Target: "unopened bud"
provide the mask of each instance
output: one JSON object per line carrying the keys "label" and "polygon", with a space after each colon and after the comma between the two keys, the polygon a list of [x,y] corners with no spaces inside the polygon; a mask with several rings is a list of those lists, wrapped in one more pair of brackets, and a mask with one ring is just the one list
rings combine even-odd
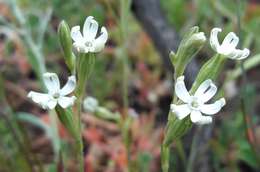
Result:
{"label": "unopened bud", "polygon": [[92,97],[88,97],[84,100],[83,105],[83,107],[85,111],[93,113],[96,111],[99,105],[98,101],[94,98]]}
{"label": "unopened bud", "polygon": [[59,25],[58,30],[59,39],[64,55],[65,62],[68,67],[72,73],[74,71],[75,61],[75,56],[72,51],[72,42],[70,34],[70,29],[67,23],[63,20]]}
{"label": "unopened bud", "polygon": [[175,74],[176,78],[182,75],[183,75],[185,69],[187,65],[191,60],[203,46],[206,41],[206,37],[204,33],[203,32],[199,32],[199,28],[195,26],[196,27],[191,28],[189,32],[186,34],[181,42],[177,52],[172,61],[175,68]]}

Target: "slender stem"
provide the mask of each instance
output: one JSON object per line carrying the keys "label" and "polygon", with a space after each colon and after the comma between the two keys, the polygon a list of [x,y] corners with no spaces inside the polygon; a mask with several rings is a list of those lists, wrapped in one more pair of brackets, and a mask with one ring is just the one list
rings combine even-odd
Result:
{"label": "slender stem", "polygon": [[81,120],[82,104],[83,100],[86,90],[87,81],[93,69],[93,68],[95,61],[95,57],[93,53],[87,53],[89,54],[81,53],[77,59],[76,69],[78,82],[76,90],[77,99],[76,104],[76,124],[78,132],[78,134],[76,140],[76,146],[79,163],[80,172],[83,172],[84,170],[84,157],[83,152],[84,146],[83,148],[82,131]]}
{"label": "slender stem", "polygon": [[84,163],[83,146],[82,135],[81,118],[81,106],[83,97],[82,93],[81,96],[80,94],[76,103],[77,108],[76,119],[76,124],[78,132],[78,135],[75,141],[76,141],[76,148],[77,154],[77,158],[79,162],[79,171],[82,172],[84,171]]}
{"label": "slender stem", "polygon": [[[124,115],[127,115],[128,105],[129,107],[128,96],[128,89],[129,69],[128,62],[127,49],[127,45],[128,23],[128,19],[130,4],[130,0],[120,0],[120,19],[119,23],[121,34],[122,54],[122,79],[123,83],[122,85],[123,103],[124,111],[125,111]],[[129,171],[131,172],[131,153],[130,149],[131,147],[131,143],[128,142],[130,141],[124,141],[127,152],[128,163],[128,167],[127,171]],[[130,127],[128,127],[127,135],[128,135],[130,131]],[[121,120],[126,121],[128,120],[128,117],[127,116],[126,118]],[[129,139],[127,138],[125,137],[125,139]]]}
{"label": "slender stem", "polygon": [[55,135],[55,139],[52,140],[54,147],[55,158],[55,162],[58,162],[59,160],[59,156],[60,152],[63,147],[61,147],[61,143],[60,138],[58,131],[58,124],[57,117],[54,111],[50,111],[50,116],[51,120],[50,120],[52,132],[53,132],[53,135]]}
{"label": "slender stem", "polygon": [[182,142],[179,138],[177,141],[176,139],[176,148],[181,160],[183,164],[183,166],[185,166],[187,161],[187,160],[184,149]]}
{"label": "slender stem", "polygon": [[80,172],[83,172],[84,170],[84,163],[83,146],[82,134],[81,117],[81,109],[82,99],[83,97],[81,96],[77,99],[79,99],[77,102],[77,121],[78,137],[76,139],[76,143],[77,155],[79,162],[79,167]]}
{"label": "slender stem", "polygon": [[198,150],[197,146],[198,144],[199,135],[200,131],[203,128],[200,126],[198,126],[197,131],[196,129],[195,134],[192,139],[190,154],[188,160],[187,165],[186,172],[192,172],[193,170],[193,164],[195,160]]}
{"label": "slender stem", "polygon": [[127,47],[126,41],[128,31],[127,26],[129,12],[129,8],[130,0],[120,0],[120,25],[121,35],[122,53],[122,78],[123,82],[122,86],[123,98],[124,111],[128,109],[128,76],[129,69],[128,64]]}

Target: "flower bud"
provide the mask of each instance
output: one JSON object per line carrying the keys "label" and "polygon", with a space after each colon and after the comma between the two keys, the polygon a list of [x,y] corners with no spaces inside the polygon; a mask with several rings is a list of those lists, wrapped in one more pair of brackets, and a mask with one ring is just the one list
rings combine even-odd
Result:
{"label": "flower bud", "polygon": [[88,97],[84,100],[83,104],[83,108],[84,106],[85,111],[93,113],[96,111],[99,105],[98,101],[96,101],[98,100],[92,97]]}
{"label": "flower bud", "polygon": [[121,117],[119,113],[115,112],[117,113],[114,113],[103,107],[98,107],[95,112],[94,115],[104,120],[110,121],[119,122],[120,118]]}
{"label": "flower bud", "polygon": [[72,42],[70,34],[70,29],[67,23],[63,20],[59,25],[58,30],[59,39],[64,55],[65,62],[71,72],[75,71],[74,70],[75,62],[75,56],[72,51]]}
{"label": "flower bud", "polygon": [[202,43],[203,45],[206,40],[206,37],[204,32],[198,32],[200,33],[196,33],[191,36],[190,41],[192,43],[201,45]]}
{"label": "flower bud", "polygon": [[97,117],[101,119],[110,121],[119,122],[120,118],[120,114],[118,113],[114,113],[103,107],[99,106],[98,100],[92,97],[88,97],[84,100],[83,105],[84,109],[88,112],[90,112]]}
{"label": "flower bud", "polygon": [[199,32],[199,28],[198,27],[194,27],[190,29],[190,30],[184,37],[180,44],[180,45],[176,54],[173,61],[172,61],[175,68],[175,76],[176,78],[182,75],[184,72],[186,66],[194,56],[203,46],[206,41],[206,38],[204,33],[203,32]]}

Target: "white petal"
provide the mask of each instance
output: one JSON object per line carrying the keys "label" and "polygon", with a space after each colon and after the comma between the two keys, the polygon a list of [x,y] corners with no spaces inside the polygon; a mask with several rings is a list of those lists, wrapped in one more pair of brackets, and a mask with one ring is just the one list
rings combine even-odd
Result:
{"label": "white petal", "polygon": [[47,107],[48,101],[49,103],[50,98],[49,94],[45,94],[32,91],[30,91],[27,96],[28,98],[33,99],[31,100],[38,104],[44,109],[48,108]]}
{"label": "white petal", "polygon": [[57,104],[57,100],[53,98],[52,98],[48,101],[47,106],[47,108],[50,109],[54,109]]}
{"label": "white petal", "polygon": [[175,85],[175,92],[179,99],[181,99],[183,102],[188,103],[190,101],[191,97],[186,88],[184,81],[184,76],[181,76],[177,78],[177,81]]}
{"label": "white petal", "polygon": [[59,79],[57,75],[58,74],[52,73],[44,73],[43,76],[44,83],[49,92],[49,93],[53,94],[51,93],[55,93],[59,91],[60,89],[60,84]]}
{"label": "white petal", "polygon": [[236,49],[231,53],[227,56],[231,59],[240,60],[247,58],[249,56],[250,52],[246,47],[245,49],[241,50],[240,49]]}
{"label": "white petal", "polygon": [[102,50],[103,49],[108,38],[108,34],[106,29],[107,28],[103,27],[101,29],[101,35],[95,40],[93,44],[95,45],[93,45],[94,49],[94,52],[98,52]]}
{"label": "white petal", "polygon": [[203,117],[200,111],[194,110],[192,111],[191,112],[190,118],[193,123],[195,123],[199,122],[202,118]]}
{"label": "white petal", "polygon": [[205,104],[200,106],[200,111],[205,114],[210,115],[212,115],[218,113],[221,109],[226,103],[224,98],[221,98],[221,99],[212,104]]}
{"label": "white petal", "polygon": [[58,103],[62,108],[66,108],[69,107],[73,105],[76,99],[76,97],[75,96],[69,97],[62,96],[58,99]]}
{"label": "white petal", "polygon": [[242,55],[239,57],[235,59],[240,60],[247,58],[249,56],[250,52],[250,50],[246,48],[245,48],[241,51],[243,51]]}
{"label": "white petal", "polygon": [[239,39],[236,35],[235,33],[231,32],[225,37],[225,38],[222,44],[221,43],[221,48],[220,48],[223,54],[224,53],[226,56],[229,53],[234,50],[237,45],[239,41]]}
{"label": "white petal", "polygon": [[199,97],[203,95],[208,88],[209,88],[212,83],[213,83],[211,79],[208,79],[206,80],[202,83],[200,85],[196,91],[194,95],[195,97]]}
{"label": "white petal", "polygon": [[74,26],[73,28],[72,26],[71,32],[71,36],[74,41],[78,43],[83,43],[84,45],[84,40],[82,35],[80,31],[80,26]]}
{"label": "white petal", "polygon": [[98,23],[95,21],[93,16],[88,16],[90,17],[87,17],[84,23],[83,30],[83,34],[85,41],[93,41],[96,36],[98,29]]}
{"label": "white petal", "polygon": [[83,41],[81,42],[74,42],[73,45],[77,51],[83,53],[87,53],[86,50],[87,47],[85,45]]}
{"label": "white petal", "polygon": [[[208,101],[215,95],[217,91],[217,87],[213,84],[211,80],[209,81],[211,82],[205,83],[207,81],[205,81],[200,85],[204,84],[204,87],[203,85],[201,90],[198,89],[197,91],[201,91],[207,86],[208,86],[207,89],[203,90],[205,91],[200,93],[200,92],[197,93],[199,94],[197,98],[202,102],[204,103]],[[211,85],[205,85],[209,83]]]}
{"label": "white petal", "polygon": [[188,105],[186,104],[179,105],[171,104],[171,111],[177,115],[175,116],[179,117],[177,118],[181,120],[183,119],[191,113],[191,111]]}
{"label": "white petal", "polygon": [[196,123],[199,124],[200,124],[200,125],[212,123],[212,117],[210,116],[201,116],[201,119]]}
{"label": "white petal", "polygon": [[222,31],[220,28],[213,28],[211,32],[210,40],[210,44],[213,50],[217,51],[220,46],[218,39],[218,33]]}
{"label": "white petal", "polygon": [[70,76],[68,79],[67,83],[65,85],[60,91],[61,96],[64,96],[69,94],[75,89],[76,85],[76,80],[75,76]]}

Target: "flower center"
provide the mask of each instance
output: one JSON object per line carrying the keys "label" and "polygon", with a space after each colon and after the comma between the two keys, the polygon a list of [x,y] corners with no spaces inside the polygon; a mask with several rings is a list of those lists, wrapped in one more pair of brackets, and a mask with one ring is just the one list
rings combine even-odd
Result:
{"label": "flower center", "polygon": [[92,43],[88,41],[85,43],[85,46],[90,47],[92,47]]}
{"label": "flower center", "polygon": [[58,93],[54,93],[53,96],[56,100],[57,99],[60,97],[60,94]]}
{"label": "flower center", "polygon": [[192,99],[189,104],[190,108],[196,110],[199,108],[200,104],[197,98],[196,97],[192,97]]}
{"label": "flower center", "polygon": [[198,108],[199,105],[198,102],[193,100],[191,103],[191,106],[195,108]]}

